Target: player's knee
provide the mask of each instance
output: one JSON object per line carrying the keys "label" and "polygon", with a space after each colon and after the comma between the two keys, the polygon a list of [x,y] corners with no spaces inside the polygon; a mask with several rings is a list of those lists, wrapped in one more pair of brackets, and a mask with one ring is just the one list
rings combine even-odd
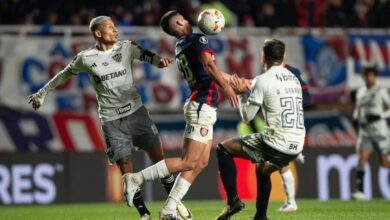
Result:
{"label": "player's knee", "polygon": [[202,170],[208,166],[208,161],[200,161],[197,166],[197,169],[201,171]]}
{"label": "player's knee", "polygon": [[121,158],[116,162],[122,173],[126,173],[133,172],[133,168],[132,161],[130,156],[126,156],[122,158]]}
{"label": "player's knee", "polygon": [[182,171],[187,171],[192,170],[196,168],[198,163],[198,160],[190,159],[186,159],[182,161],[181,168]]}
{"label": "player's knee", "polygon": [[222,154],[228,155],[230,156],[232,155],[228,152],[223,144],[224,143],[218,143],[216,149],[217,147],[217,156],[218,158],[222,156]]}

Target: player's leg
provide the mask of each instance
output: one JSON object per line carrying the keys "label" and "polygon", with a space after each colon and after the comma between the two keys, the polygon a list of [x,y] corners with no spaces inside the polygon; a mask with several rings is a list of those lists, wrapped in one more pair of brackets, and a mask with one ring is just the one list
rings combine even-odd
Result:
{"label": "player's leg", "polygon": [[232,140],[225,141],[217,145],[217,154],[218,166],[220,177],[227,195],[227,204],[221,212],[216,218],[218,220],[229,219],[233,215],[237,213],[243,209],[245,205],[240,199],[237,192],[237,185],[236,181],[237,171],[233,158],[237,157],[245,159],[249,159],[247,153],[242,150],[242,143],[240,138],[230,139]]}
{"label": "player's leg", "polygon": [[[103,133],[105,138],[107,148],[106,152],[110,162],[117,164],[120,170],[122,175],[133,172],[133,166],[131,158],[131,155],[133,147],[133,141],[132,137],[131,132],[124,127],[125,123],[123,121],[131,120],[132,116],[131,115],[126,117],[104,123],[102,126]],[[150,213],[144,203],[141,192],[139,186],[135,193],[137,199],[135,203],[138,211],[141,217],[147,215],[145,216],[150,216]],[[126,184],[124,184],[125,199],[127,199],[126,194]],[[122,132],[125,130],[127,132]]]}
{"label": "player's leg", "polygon": [[282,183],[286,197],[285,203],[279,208],[279,211],[286,212],[296,211],[297,209],[297,205],[295,199],[295,181],[294,176],[289,167],[290,166],[286,166],[279,170],[280,176],[281,174]]}
{"label": "player's leg", "polygon": [[256,208],[256,213],[254,219],[255,220],[266,220],[267,218],[267,212],[270,194],[271,193],[272,185],[270,175],[274,172],[280,169],[279,167],[275,166],[268,162],[263,162],[265,163],[258,163],[256,168],[257,186]]}
{"label": "player's leg", "polygon": [[[173,188],[166,201],[164,206],[160,212],[160,219],[168,216],[176,216],[175,211],[178,210],[178,206],[185,195],[188,191],[191,185],[201,171],[207,166],[209,158],[211,146],[212,146],[212,140],[208,141],[207,144],[187,138],[184,140],[183,157],[183,161],[188,161],[189,166],[191,166],[191,169],[186,171],[182,171],[177,177]],[[191,218],[190,212],[188,217],[182,215],[184,214],[179,214],[185,219]]]}
{"label": "player's leg", "polygon": [[357,151],[358,155],[358,163],[356,169],[356,175],[355,179],[356,187],[356,191],[352,194],[352,198],[358,200],[365,200],[366,198],[364,194],[364,178],[365,172],[364,167],[368,160],[373,148],[373,144],[370,138],[366,137],[359,137],[356,146]]}
{"label": "player's leg", "polygon": [[292,161],[296,159],[298,155],[291,155],[285,154],[277,150],[270,146],[261,140],[257,147],[260,152],[262,159],[258,164],[256,168],[257,185],[257,189],[256,210],[255,220],[260,220],[267,219],[267,212],[270,194],[272,186],[271,181],[270,175],[274,172],[288,165]]}
{"label": "player's leg", "polygon": [[381,166],[388,168],[390,168],[390,162],[388,158],[390,150],[390,137],[383,137],[378,140],[377,139],[377,144],[376,148],[378,153],[380,154],[379,159]]}

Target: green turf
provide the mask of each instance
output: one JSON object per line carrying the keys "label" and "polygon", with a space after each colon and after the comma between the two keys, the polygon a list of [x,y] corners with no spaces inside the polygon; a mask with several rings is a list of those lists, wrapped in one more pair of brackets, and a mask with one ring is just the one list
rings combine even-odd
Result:
{"label": "green turf", "polygon": [[[287,219],[292,220],[318,220],[322,219],[327,220],[332,220],[336,219],[345,220],[356,220],[360,219],[369,220],[390,220],[390,201],[382,200],[375,200],[364,202],[334,200],[327,202],[320,202],[316,200],[303,200],[298,200],[299,210],[293,213],[280,213],[276,211],[282,203],[280,202],[272,202],[269,207],[268,216],[271,219],[283,220]],[[100,204],[68,204],[40,206],[0,206],[0,220],[82,220],[134,220],[139,218],[134,208],[129,208],[123,204],[102,203]],[[220,211],[223,207],[224,203],[221,201],[185,201],[185,205],[192,211],[195,220],[212,220]],[[256,205],[252,202],[246,202],[246,209],[235,215],[231,220],[246,220],[254,214]],[[153,202],[148,204],[154,220],[157,220],[157,214],[164,202]]]}

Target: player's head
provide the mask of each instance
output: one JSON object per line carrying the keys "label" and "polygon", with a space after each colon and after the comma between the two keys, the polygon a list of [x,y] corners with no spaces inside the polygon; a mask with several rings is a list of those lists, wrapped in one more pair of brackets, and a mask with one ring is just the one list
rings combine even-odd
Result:
{"label": "player's head", "polygon": [[263,64],[265,64],[267,69],[272,66],[275,65],[279,65],[283,64],[285,57],[285,45],[282,41],[275,39],[268,39],[264,41],[263,52],[263,56],[262,60]]}
{"label": "player's head", "polygon": [[117,42],[118,40],[118,30],[116,26],[110,17],[106,16],[99,16],[94,18],[90,21],[89,28],[95,39],[100,42],[108,44],[112,44]]}
{"label": "player's head", "polygon": [[373,87],[375,84],[377,76],[377,69],[373,67],[366,67],[364,68],[363,69],[363,73],[362,75],[366,85],[369,88]]}
{"label": "player's head", "polygon": [[160,25],[164,32],[168,34],[177,38],[184,36],[193,32],[192,26],[190,24],[181,14],[176,11],[168,11],[161,17],[160,21]]}

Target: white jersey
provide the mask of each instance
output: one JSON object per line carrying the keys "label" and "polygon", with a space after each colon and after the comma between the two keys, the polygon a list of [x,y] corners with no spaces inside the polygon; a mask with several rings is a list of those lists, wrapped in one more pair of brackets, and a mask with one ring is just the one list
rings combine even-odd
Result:
{"label": "white jersey", "polygon": [[[372,88],[368,89],[366,86],[359,88],[356,94],[356,108],[354,112],[354,118],[358,120],[361,129],[359,129],[359,134],[365,136],[369,136],[373,137],[378,136],[389,136],[389,130],[385,118],[389,117],[390,105],[390,100],[389,95],[386,89],[380,88],[376,86]],[[371,114],[372,115],[377,115],[382,118],[378,120],[373,122],[367,120],[366,116]]]}
{"label": "white jersey", "polygon": [[142,104],[140,96],[136,89],[133,81],[132,62],[135,58],[158,65],[159,57],[148,51],[145,51],[136,44],[129,41],[119,41],[113,45],[112,49],[105,51],[101,51],[94,47],[80,52],[64,70],[59,73],[37,93],[37,98],[43,101],[44,97],[47,93],[72,75],[82,72],[87,73],[95,90],[99,107],[99,117],[102,122],[114,120],[131,114],[137,110]]}
{"label": "white jersey", "polygon": [[[261,108],[265,121],[265,129],[263,133],[263,140],[270,146],[277,150],[286,154],[295,155],[301,152],[304,144],[305,131],[302,102],[302,91],[300,83],[297,77],[285,67],[281,66],[272,66],[269,70],[258,76],[253,80],[251,93],[246,103],[247,107],[243,109],[240,103],[240,111],[244,111],[248,111],[251,107],[253,112],[250,117],[254,117],[254,114],[258,111],[253,111]],[[245,112],[240,113],[245,116]],[[251,118],[246,119],[251,120]]]}

